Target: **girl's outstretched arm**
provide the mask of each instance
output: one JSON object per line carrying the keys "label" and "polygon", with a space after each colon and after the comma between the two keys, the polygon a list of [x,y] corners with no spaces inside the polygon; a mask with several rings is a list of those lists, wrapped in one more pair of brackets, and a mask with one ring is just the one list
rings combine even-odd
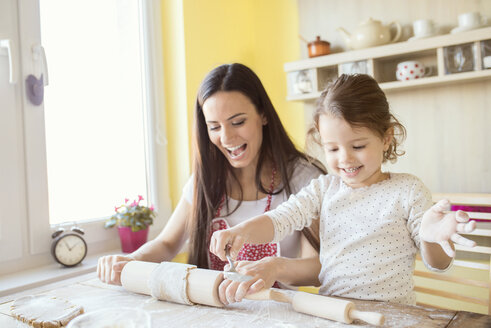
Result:
{"label": "girl's outstretched arm", "polygon": [[471,247],[475,247],[475,242],[461,236],[460,233],[464,233],[472,232],[476,226],[475,221],[469,221],[469,217],[467,213],[462,211],[450,212],[450,202],[444,198],[438,202],[425,212],[423,216],[420,229],[421,249],[422,255],[428,264],[433,267],[439,269],[445,269],[450,264],[451,260],[455,255],[455,251],[451,244],[454,243],[464,246]]}
{"label": "girl's outstretched arm", "polygon": [[268,216],[263,214],[252,218],[237,225],[229,229],[221,230],[214,232],[211,238],[210,245],[210,251],[217,256],[223,261],[227,261],[225,254],[226,247],[230,247],[230,254],[234,260],[244,243],[250,243],[257,244],[266,243],[272,241],[274,236],[274,227],[272,221]]}

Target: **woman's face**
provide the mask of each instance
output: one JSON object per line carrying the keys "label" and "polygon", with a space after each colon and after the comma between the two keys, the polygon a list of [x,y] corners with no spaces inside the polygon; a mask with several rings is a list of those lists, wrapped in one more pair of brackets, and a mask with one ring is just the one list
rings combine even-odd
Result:
{"label": "woman's face", "polygon": [[255,107],[248,97],[237,91],[219,91],[207,99],[202,106],[205,119],[207,125],[209,138],[213,144],[217,146],[234,168],[246,168],[251,166],[256,167],[263,138],[262,127],[268,123],[263,116],[259,115]]}

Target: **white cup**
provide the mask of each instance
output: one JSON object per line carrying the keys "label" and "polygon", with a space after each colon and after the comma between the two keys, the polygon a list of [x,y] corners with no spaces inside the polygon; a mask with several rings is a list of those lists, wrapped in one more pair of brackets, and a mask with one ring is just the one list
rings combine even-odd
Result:
{"label": "white cup", "polygon": [[417,79],[421,78],[427,75],[431,74],[431,68],[426,67],[419,61],[407,61],[399,63],[397,66],[396,75],[397,80],[403,81]]}
{"label": "white cup", "polygon": [[429,36],[435,34],[435,27],[433,21],[429,19],[419,19],[421,20],[414,21],[413,24],[413,28],[414,36],[416,37],[420,37]]}
{"label": "white cup", "polygon": [[483,25],[483,19],[480,14],[479,12],[469,12],[467,13],[463,13],[458,16],[458,21],[459,27],[464,28],[474,28]]}

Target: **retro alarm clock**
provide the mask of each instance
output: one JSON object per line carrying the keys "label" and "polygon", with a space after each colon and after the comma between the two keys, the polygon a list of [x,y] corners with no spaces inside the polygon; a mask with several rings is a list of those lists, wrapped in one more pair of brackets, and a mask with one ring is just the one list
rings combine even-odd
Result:
{"label": "retro alarm clock", "polygon": [[51,253],[56,261],[66,267],[72,267],[77,265],[83,261],[87,254],[87,245],[83,237],[84,231],[80,228],[75,226],[71,228],[71,232],[65,233],[65,228],[58,228],[52,235],[52,240]]}

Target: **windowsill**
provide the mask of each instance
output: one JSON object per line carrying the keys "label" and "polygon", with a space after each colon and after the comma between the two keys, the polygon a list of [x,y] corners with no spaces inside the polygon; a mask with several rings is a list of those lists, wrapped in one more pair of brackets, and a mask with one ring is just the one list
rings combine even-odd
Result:
{"label": "windowsill", "polygon": [[6,275],[0,277],[0,304],[10,299],[7,295],[18,294],[24,291],[36,288],[50,284],[96,271],[97,263],[99,257],[104,255],[115,254],[118,252],[113,250],[113,251],[96,254],[86,257],[80,265],[70,268],[63,267],[59,264],[55,263],[45,266]]}

